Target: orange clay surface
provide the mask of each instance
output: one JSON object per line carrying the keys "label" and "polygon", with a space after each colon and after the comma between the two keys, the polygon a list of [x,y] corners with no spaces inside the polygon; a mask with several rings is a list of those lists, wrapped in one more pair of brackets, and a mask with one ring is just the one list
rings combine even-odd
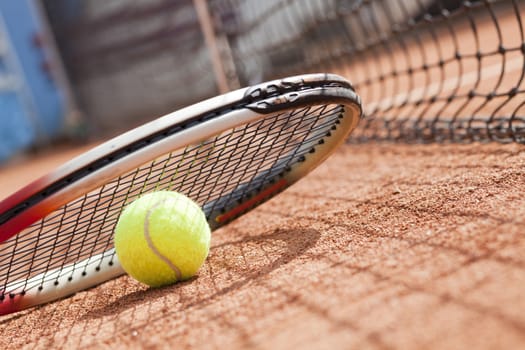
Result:
{"label": "orange clay surface", "polygon": [[[517,349],[525,347],[525,147],[516,145],[384,145],[371,144],[343,146],[323,165],[283,194],[213,234],[210,256],[197,277],[189,281],[160,289],[150,289],[125,276],[60,301],[12,315],[0,317],[0,348],[71,348],[270,349],[392,349]],[[84,149],[66,149],[32,158],[22,159],[0,170],[0,195],[5,195]]]}

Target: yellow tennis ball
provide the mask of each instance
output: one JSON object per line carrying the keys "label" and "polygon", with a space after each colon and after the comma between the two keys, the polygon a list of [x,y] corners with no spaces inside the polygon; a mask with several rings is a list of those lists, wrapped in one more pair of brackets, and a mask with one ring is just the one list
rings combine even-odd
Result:
{"label": "yellow tennis ball", "polygon": [[211,236],[209,226],[201,209],[195,202],[182,194],[168,191],[160,191],[147,194],[139,198],[127,206],[121,214],[115,229],[114,243],[117,256],[124,270],[135,279],[152,287],[159,287],[190,278],[195,275],[207,257],[209,250]]}

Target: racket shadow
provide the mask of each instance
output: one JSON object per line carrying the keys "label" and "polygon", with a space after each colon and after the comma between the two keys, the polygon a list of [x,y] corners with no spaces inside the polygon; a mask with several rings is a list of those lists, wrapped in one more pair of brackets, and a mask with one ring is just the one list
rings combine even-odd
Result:
{"label": "racket shadow", "polygon": [[139,320],[126,320],[135,328],[161,318],[176,315],[194,308],[200,308],[220,301],[222,297],[242,288],[254,281],[264,279],[267,275],[298,258],[315,246],[322,234],[317,230],[300,228],[302,229],[279,230],[253,237],[248,237],[219,244],[212,247],[208,259],[199,276],[184,282],[157,289],[138,290],[122,296],[104,307],[87,312],[77,321],[81,322],[126,313],[129,317],[130,309],[141,309],[148,310],[150,305],[166,299],[166,304],[172,304],[167,312],[160,315],[152,312],[145,320],[142,314]]}

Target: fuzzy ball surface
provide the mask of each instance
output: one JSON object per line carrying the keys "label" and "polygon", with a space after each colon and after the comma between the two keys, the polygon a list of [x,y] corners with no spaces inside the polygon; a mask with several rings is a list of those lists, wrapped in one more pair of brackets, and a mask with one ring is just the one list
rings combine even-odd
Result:
{"label": "fuzzy ball surface", "polygon": [[160,287],[190,278],[196,274],[208,256],[211,237],[210,228],[199,205],[184,195],[176,192],[166,191],[160,191],[145,194],[124,208],[115,227],[114,243],[117,257],[124,270],[136,280],[153,287]]}

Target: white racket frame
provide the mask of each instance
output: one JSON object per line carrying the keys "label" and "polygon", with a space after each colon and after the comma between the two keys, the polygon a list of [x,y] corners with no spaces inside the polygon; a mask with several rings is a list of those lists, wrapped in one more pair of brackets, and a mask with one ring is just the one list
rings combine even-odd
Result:
{"label": "white racket frame", "polygon": [[[362,115],[360,100],[346,80],[336,75],[326,74],[310,74],[261,84],[255,87],[242,89],[204,101],[167,115],[123,134],[85,153],[25,187],[0,203],[0,214],[72,173],[117,150],[122,149],[135,142],[170,127],[223,106],[233,105],[255,91],[279,85],[290,86],[311,81],[316,82],[324,81],[333,82],[334,86],[314,88],[310,91],[295,91],[257,101],[240,109],[228,111],[219,117],[210,119],[187,128],[116,160],[51,194],[9,220],[0,225],[0,244],[50,213],[71,201],[97,188],[118,176],[138,167],[158,157],[177,149],[203,141],[221,132],[252,122],[259,120],[276,111],[284,111],[301,105],[330,104],[344,104],[344,113],[336,130],[331,131],[331,136],[326,138],[324,143],[315,145],[315,152],[308,155],[304,162],[296,163],[292,169],[284,175],[282,182],[277,185],[274,192],[271,188],[258,201],[262,202],[301,178],[326,159],[357,125]],[[31,277],[26,280],[9,283],[4,290],[4,300],[0,300],[0,315],[10,313],[59,299],[94,286],[123,274],[123,270],[119,263],[114,250],[110,250],[81,261]],[[310,92],[310,97],[301,103],[302,94],[306,96]],[[38,284],[38,288],[26,288]]]}

